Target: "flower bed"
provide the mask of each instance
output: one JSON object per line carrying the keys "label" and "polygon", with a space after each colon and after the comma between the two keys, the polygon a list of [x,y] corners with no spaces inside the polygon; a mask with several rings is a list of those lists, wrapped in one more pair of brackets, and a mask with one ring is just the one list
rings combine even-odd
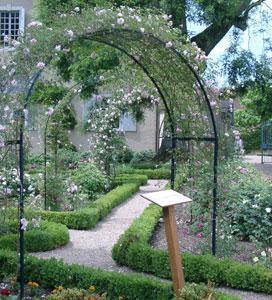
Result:
{"label": "flower bed", "polygon": [[[68,243],[69,237],[68,228],[62,224],[58,224],[46,221],[41,221],[37,228],[33,228],[33,227],[28,230],[26,227],[25,238],[25,250],[31,252],[48,251],[59,247],[64,245]],[[16,251],[18,247],[18,235],[16,232],[17,226],[15,223],[11,225],[11,233],[0,236],[0,248],[4,249],[8,249]]]}
{"label": "flower bed", "polygon": [[[221,260],[209,255],[195,255],[184,253],[182,255],[185,272],[185,277],[187,281],[197,283],[202,282],[206,283],[210,281],[218,285],[230,286],[231,287],[259,292],[272,293],[272,271],[262,266],[252,266],[248,264],[238,263],[230,259]],[[113,249],[113,258],[121,265],[125,265],[136,271],[150,273],[162,278],[171,278],[168,252],[152,248],[148,243],[151,237],[155,227],[161,215],[161,209],[151,204],[144,212],[130,227],[121,237]]]}

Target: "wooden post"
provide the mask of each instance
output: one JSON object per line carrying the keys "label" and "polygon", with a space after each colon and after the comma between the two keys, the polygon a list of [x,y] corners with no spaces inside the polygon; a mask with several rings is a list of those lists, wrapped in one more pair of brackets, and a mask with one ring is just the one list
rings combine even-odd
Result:
{"label": "wooden post", "polygon": [[165,191],[155,192],[143,194],[141,196],[146,199],[156,204],[163,208],[163,215],[164,219],[166,236],[167,240],[170,261],[172,276],[174,291],[177,299],[179,299],[180,289],[184,288],[185,282],[181,256],[179,246],[176,221],[174,210],[174,206],[177,204],[183,204],[192,202],[191,199],[173,190],[167,190]]}
{"label": "wooden post", "polygon": [[185,286],[184,274],[182,266],[182,262],[180,253],[176,222],[174,210],[174,206],[163,207],[163,213],[165,225],[165,229],[167,241],[170,260],[174,290],[176,295],[176,299],[179,299],[180,290]]}

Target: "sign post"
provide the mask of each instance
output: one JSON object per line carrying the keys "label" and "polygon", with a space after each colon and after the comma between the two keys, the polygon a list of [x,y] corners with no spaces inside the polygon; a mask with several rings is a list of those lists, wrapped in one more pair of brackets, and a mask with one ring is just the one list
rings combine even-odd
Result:
{"label": "sign post", "polygon": [[167,191],[162,191],[143,194],[141,196],[146,199],[158,205],[163,208],[163,215],[165,226],[166,237],[167,241],[170,260],[172,276],[174,291],[177,299],[179,299],[180,290],[184,287],[185,283],[181,257],[180,252],[177,230],[176,220],[175,216],[174,207],[177,204],[183,204],[188,203],[193,201],[191,199],[173,190],[165,190]]}

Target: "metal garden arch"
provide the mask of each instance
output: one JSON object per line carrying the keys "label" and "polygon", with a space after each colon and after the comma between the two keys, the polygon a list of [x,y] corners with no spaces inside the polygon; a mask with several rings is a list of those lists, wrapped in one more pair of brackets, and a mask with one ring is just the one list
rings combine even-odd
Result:
{"label": "metal garden arch", "polygon": [[[218,155],[218,137],[215,118],[203,83],[194,67],[190,63],[186,57],[172,47],[166,47],[166,42],[151,34],[141,32],[135,30],[110,28],[103,30],[100,29],[92,32],[79,35],[78,39],[88,40],[104,44],[117,49],[126,55],[137,64],[151,81],[159,94],[163,103],[168,120],[169,119],[172,154],[171,165],[171,187],[174,188],[176,165],[176,159],[175,154],[178,141],[201,141],[213,144],[214,149],[213,158],[213,181],[212,230],[212,253],[216,254],[216,232],[217,200],[217,177]],[[206,128],[200,135],[190,134],[182,135],[177,133],[177,129],[179,124],[179,114],[192,114],[192,104],[199,109],[200,122],[202,122]],[[22,112],[19,141],[20,149],[20,178],[21,182],[20,195],[20,221],[24,216],[24,115]],[[186,76],[191,77],[198,95],[192,99],[195,103],[182,102],[183,97],[183,93],[188,87],[183,81],[182,74],[186,69]],[[21,290],[23,295],[24,270],[23,266],[24,262],[24,232],[20,227],[20,256],[21,268],[20,272]],[[33,89],[42,71],[38,71],[32,78],[28,87],[24,104],[24,108],[26,108]],[[48,65],[52,58],[48,57]],[[171,81],[171,85],[167,84]],[[155,55],[157,59],[154,60]]]}

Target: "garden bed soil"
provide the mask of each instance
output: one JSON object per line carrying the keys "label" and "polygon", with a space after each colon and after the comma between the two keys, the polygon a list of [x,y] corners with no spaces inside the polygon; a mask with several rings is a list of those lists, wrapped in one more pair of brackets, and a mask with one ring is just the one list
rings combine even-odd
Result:
{"label": "garden bed soil", "polygon": [[[203,249],[206,249],[210,242],[207,239],[199,237],[190,233],[190,210],[189,205],[178,205],[175,207],[175,211],[177,223],[177,228],[180,247],[181,252],[187,252],[195,254],[201,254]],[[252,263],[252,258],[257,251],[256,247],[253,243],[247,242],[238,241],[235,249],[231,255],[230,258],[241,262]],[[167,244],[163,219],[161,218],[156,227],[153,235],[150,241],[151,246],[155,248],[163,249],[163,250],[167,249]]]}

